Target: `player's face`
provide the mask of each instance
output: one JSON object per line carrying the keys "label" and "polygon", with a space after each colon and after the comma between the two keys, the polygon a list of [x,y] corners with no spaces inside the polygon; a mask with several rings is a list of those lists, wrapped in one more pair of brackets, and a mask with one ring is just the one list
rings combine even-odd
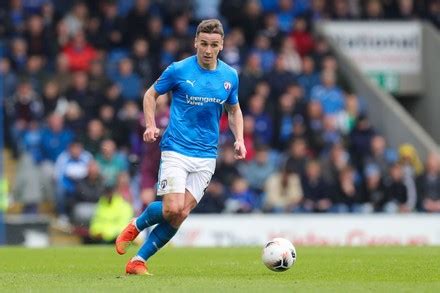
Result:
{"label": "player's face", "polygon": [[219,53],[223,48],[223,37],[219,34],[215,33],[209,34],[211,33],[200,33],[195,40],[195,47],[197,50],[197,55],[198,61],[201,66],[206,69],[215,69],[217,62],[217,57]]}

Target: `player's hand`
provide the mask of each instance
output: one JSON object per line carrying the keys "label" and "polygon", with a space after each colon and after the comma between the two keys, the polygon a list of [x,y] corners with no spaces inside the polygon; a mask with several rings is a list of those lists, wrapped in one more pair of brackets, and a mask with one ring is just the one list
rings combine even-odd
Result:
{"label": "player's hand", "polygon": [[156,128],[158,127],[152,126],[154,127],[147,127],[143,135],[143,137],[144,141],[148,143],[155,142],[159,136],[160,134],[160,129]]}
{"label": "player's hand", "polygon": [[240,160],[245,159],[247,151],[243,141],[236,141],[234,144],[234,148],[235,152],[234,157],[235,159]]}

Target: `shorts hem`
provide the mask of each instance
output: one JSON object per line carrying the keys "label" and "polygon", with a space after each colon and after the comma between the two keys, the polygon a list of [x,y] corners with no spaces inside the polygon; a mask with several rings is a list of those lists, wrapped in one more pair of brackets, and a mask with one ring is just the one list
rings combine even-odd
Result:
{"label": "shorts hem", "polygon": [[188,158],[205,159],[217,159],[217,154],[203,155],[190,154],[183,152],[179,150],[166,148],[162,148],[161,151],[162,152],[173,152]]}
{"label": "shorts hem", "polygon": [[203,196],[203,193],[202,196],[198,197],[195,195],[193,190],[192,190],[188,187],[186,187],[186,191],[187,189],[191,195],[196,201],[198,204]]}
{"label": "shorts hem", "polygon": [[167,191],[159,192],[155,193],[158,195],[156,196],[162,196],[173,193],[185,194],[185,191],[181,192],[183,191],[170,190],[172,191]]}

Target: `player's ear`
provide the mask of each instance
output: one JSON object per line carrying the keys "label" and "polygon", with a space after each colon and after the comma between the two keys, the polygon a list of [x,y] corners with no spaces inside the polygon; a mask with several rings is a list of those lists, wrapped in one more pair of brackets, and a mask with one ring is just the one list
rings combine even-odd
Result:
{"label": "player's ear", "polygon": [[197,42],[197,37],[195,37],[194,42],[194,48],[196,48],[197,50],[197,45],[198,47]]}

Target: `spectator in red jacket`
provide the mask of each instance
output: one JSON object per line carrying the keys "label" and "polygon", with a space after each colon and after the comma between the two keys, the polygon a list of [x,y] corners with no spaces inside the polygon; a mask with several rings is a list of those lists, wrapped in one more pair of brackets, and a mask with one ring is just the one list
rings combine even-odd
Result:
{"label": "spectator in red jacket", "polygon": [[312,36],[310,32],[308,31],[306,19],[302,17],[295,18],[293,31],[290,36],[291,36],[292,40],[297,51],[302,57],[306,55],[311,53],[314,47],[314,41]]}
{"label": "spectator in red jacket", "polygon": [[91,62],[97,57],[97,53],[95,49],[87,42],[85,34],[83,31],[78,31],[73,37],[71,41],[64,47],[63,51],[66,55],[68,60],[69,66],[70,71],[88,71],[90,67]]}

